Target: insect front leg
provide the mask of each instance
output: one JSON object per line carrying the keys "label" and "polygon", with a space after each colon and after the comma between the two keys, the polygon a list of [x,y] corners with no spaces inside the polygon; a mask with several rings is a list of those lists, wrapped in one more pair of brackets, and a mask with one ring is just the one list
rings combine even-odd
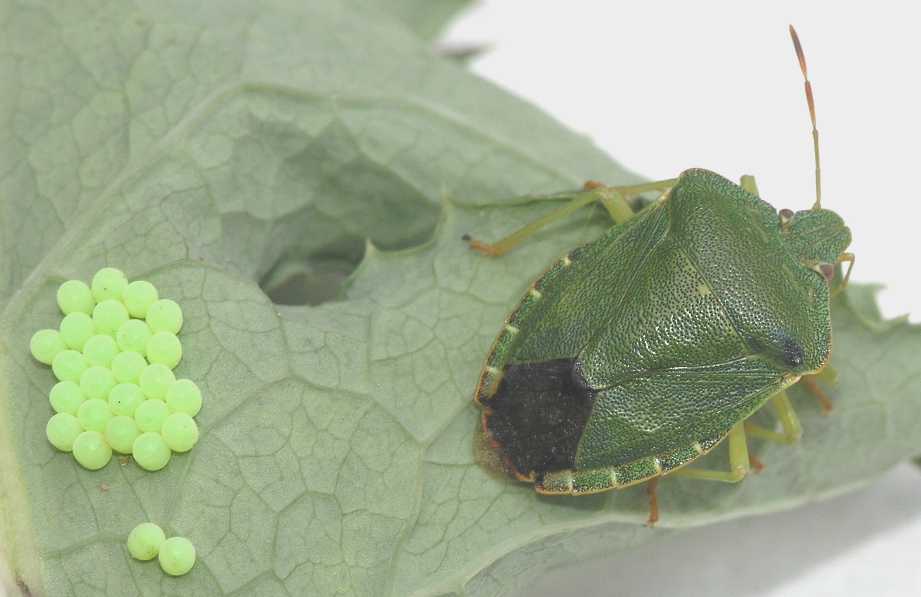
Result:
{"label": "insect front leg", "polygon": [[808,391],[816,397],[818,401],[823,414],[829,414],[833,409],[833,403],[831,399],[823,389],[818,384],[816,379],[819,375],[805,375],[801,380],[801,382]]}
{"label": "insect front leg", "polygon": [[846,273],[842,281],[832,292],[832,296],[834,296],[847,288],[855,260],[855,254],[848,252],[844,252],[838,259],[837,264],[848,263]]}
{"label": "insect front leg", "polygon": [[698,479],[733,483],[741,481],[750,472],[751,466],[744,423],[740,422],[733,426],[728,435],[729,445],[730,471],[725,471],[697,468],[686,466],[673,471],[668,476],[680,476]]}
{"label": "insect front leg", "polygon": [[569,200],[566,204],[531,222],[514,232],[494,243],[488,243],[474,239],[465,234],[463,240],[467,241],[471,249],[488,256],[497,257],[509,252],[529,237],[548,225],[566,218],[576,211],[597,201],[603,205],[615,223],[621,223],[626,221],[634,214],[627,200],[631,197],[649,191],[666,190],[675,184],[676,179],[619,187],[608,187],[592,181],[586,184],[584,190],[573,193],[533,198],[538,199]]}

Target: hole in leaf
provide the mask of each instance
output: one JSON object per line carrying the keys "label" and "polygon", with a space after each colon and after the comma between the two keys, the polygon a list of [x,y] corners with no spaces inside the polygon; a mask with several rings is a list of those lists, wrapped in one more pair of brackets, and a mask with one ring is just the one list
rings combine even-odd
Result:
{"label": "hole in leaf", "polygon": [[284,305],[306,305],[315,306],[323,303],[341,300],[344,294],[344,283],[363,259],[366,244],[361,240],[355,239],[344,243],[335,250],[327,250],[308,255],[286,254],[281,256],[263,277],[260,282],[260,286],[273,303]]}
{"label": "hole in leaf", "polygon": [[324,129],[304,131],[288,121],[278,122],[270,118],[259,121],[252,134],[240,139],[234,147],[231,177],[224,192],[238,197],[237,203],[222,215],[221,257],[258,280],[261,288],[275,304],[313,306],[345,298],[345,282],[364,257],[366,238],[385,251],[403,249],[423,243],[432,237],[441,209],[437,199],[438,179],[429,180],[427,165],[391,156],[384,160],[377,153],[379,143],[369,141],[363,128],[357,132],[335,117]]}

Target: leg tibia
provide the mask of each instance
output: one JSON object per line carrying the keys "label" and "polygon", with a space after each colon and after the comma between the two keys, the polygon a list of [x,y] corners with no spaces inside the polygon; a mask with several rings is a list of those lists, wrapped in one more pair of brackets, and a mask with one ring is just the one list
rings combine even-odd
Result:
{"label": "leg tibia", "polygon": [[743,480],[750,470],[750,463],[745,432],[744,423],[738,423],[730,431],[728,436],[729,444],[730,471],[721,471],[689,467],[682,467],[669,474],[698,479],[733,483]]}
{"label": "leg tibia", "polygon": [[771,398],[770,405],[775,415],[780,422],[784,433],[779,433],[750,422],[745,422],[745,430],[751,437],[755,437],[784,444],[792,444],[797,442],[802,434],[802,427],[786,391],[777,394]]}
{"label": "leg tibia", "polygon": [[533,221],[514,232],[494,243],[487,243],[465,236],[470,248],[485,255],[495,257],[501,256],[511,250],[544,227],[567,217],[579,209],[598,200],[597,191],[591,190],[573,194],[569,202],[558,208]]}
{"label": "leg tibia", "polygon": [[657,477],[648,481],[646,489],[649,500],[649,515],[647,521],[647,526],[654,526],[659,519],[659,509],[657,495],[657,487],[659,478]]}
{"label": "leg tibia", "polygon": [[807,390],[815,396],[819,402],[819,404],[823,414],[829,414],[833,409],[833,404],[830,398],[818,384],[816,380],[817,375],[807,375],[802,377],[801,382]]}
{"label": "leg tibia", "polygon": [[597,201],[603,205],[615,223],[622,223],[632,217],[633,212],[627,201],[628,198],[648,191],[667,189],[674,185],[676,178],[655,182],[619,187],[608,187],[595,182],[586,183],[584,191],[574,193],[549,196],[544,198],[558,200],[570,200],[566,204],[550,212],[494,243],[488,243],[473,239],[466,235],[464,239],[469,243],[470,248],[488,256],[496,257],[503,255],[546,226],[569,216],[576,211]]}

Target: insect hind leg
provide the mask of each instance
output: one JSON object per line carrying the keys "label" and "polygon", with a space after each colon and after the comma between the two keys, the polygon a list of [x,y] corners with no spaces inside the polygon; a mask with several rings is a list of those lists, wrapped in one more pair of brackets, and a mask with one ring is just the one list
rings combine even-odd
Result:
{"label": "insect hind leg", "polygon": [[474,239],[465,234],[463,238],[471,249],[487,256],[494,257],[499,257],[510,251],[531,236],[546,226],[567,217],[579,209],[593,203],[597,198],[595,190],[588,190],[583,192],[565,195],[546,197],[556,199],[570,199],[567,203],[562,206],[527,224],[521,228],[494,243],[488,243]]}
{"label": "insect hind leg", "polygon": [[469,235],[462,236],[470,248],[484,255],[492,257],[502,256],[548,225],[566,218],[576,211],[597,201],[603,205],[616,224],[624,222],[633,216],[633,211],[629,205],[628,198],[645,192],[659,190],[663,191],[674,186],[676,178],[635,185],[611,187],[592,181],[588,182],[583,190],[578,192],[536,197],[535,200],[569,200],[566,204],[529,223],[494,243],[488,243],[473,238]]}

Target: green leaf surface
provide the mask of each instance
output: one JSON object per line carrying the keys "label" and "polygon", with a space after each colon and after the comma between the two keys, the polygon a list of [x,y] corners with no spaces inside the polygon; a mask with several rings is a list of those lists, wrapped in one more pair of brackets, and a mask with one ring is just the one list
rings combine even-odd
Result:
{"label": "green leaf surface", "polygon": [[[917,397],[919,330],[903,321],[881,323],[868,289],[854,288],[835,306],[835,365],[840,374],[834,415],[823,418],[812,400],[796,392],[806,436],[795,448],[753,444],[768,469],[736,487],[675,479],[660,484],[663,521],[655,531],[643,527],[646,505],[643,489],[579,498],[547,498],[482,468],[473,455],[477,413],[470,399],[481,362],[505,315],[536,274],[564,251],[599,234],[606,223],[596,209],[540,235],[524,249],[497,261],[475,256],[459,240],[465,231],[493,239],[554,205],[503,201],[502,197],[572,188],[588,177],[618,183],[637,179],[536,110],[432,54],[426,42],[391,19],[366,19],[352,6],[329,2],[172,2],[43,8],[34,2],[5,10],[0,60],[10,93],[0,96],[4,153],[0,154],[0,296],[5,302],[0,320],[0,525],[17,584],[37,596],[505,595],[531,582],[540,570],[591,554],[621,550],[689,526],[788,507],[852,489],[916,453],[921,431]],[[199,446],[154,474],[115,460],[100,472],[86,472],[44,440],[52,375],[27,354],[31,332],[58,322],[53,290],[64,278],[89,276],[102,265],[120,266],[130,277],[148,279],[185,308],[184,359],[176,373],[197,380],[205,395]],[[200,560],[188,576],[168,579],[155,564],[131,561],[123,543],[132,526],[147,519],[193,540]],[[333,261],[359,264],[338,301],[314,306],[274,305],[260,285],[282,285],[292,266],[309,275]]]}

